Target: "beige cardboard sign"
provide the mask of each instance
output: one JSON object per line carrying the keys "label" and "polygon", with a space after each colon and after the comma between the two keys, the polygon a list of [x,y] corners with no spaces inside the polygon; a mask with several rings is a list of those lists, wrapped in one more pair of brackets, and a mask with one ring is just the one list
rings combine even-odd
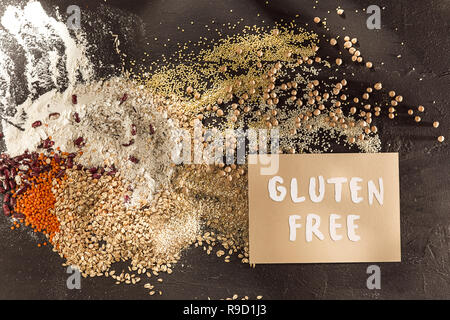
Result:
{"label": "beige cardboard sign", "polygon": [[401,260],[398,153],[361,154],[314,154],[249,156],[249,208],[250,264],[275,263],[397,262]]}

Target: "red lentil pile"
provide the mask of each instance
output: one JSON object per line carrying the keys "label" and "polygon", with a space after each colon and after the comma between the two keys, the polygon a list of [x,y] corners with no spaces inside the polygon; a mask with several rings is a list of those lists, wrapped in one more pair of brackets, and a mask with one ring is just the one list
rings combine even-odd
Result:
{"label": "red lentil pile", "polygon": [[[53,209],[56,201],[51,189],[55,182],[59,184],[64,177],[64,172],[60,169],[65,160],[58,157],[48,158],[42,152],[38,157],[38,162],[41,167],[49,165],[48,170],[43,172],[36,176],[32,176],[27,180],[33,184],[22,194],[17,197],[13,191],[13,197],[16,197],[16,204],[14,210],[19,214],[23,214],[25,218],[24,222],[26,226],[31,226],[35,232],[42,232],[47,234],[51,243],[55,233],[59,231],[59,223],[55,215],[51,213],[51,209]],[[28,173],[34,172],[30,169]]]}
{"label": "red lentil pile", "polygon": [[40,148],[40,152],[27,152],[22,155],[12,158],[6,154],[2,154],[0,161],[0,173],[2,180],[2,185],[0,191],[4,196],[3,201],[3,210],[5,215],[14,217],[14,225],[11,229],[19,228],[21,223],[30,227],[36,232],[41,232],[48,237],[51,243],[54,235],[59,229],[59,223],[56,217],[50,213],[55,203],[55,198],[51,190],[53,185],[60,183],[65,177],[65,169],[70,168],[74,166],[73,162],[74,154],[63,153],[58,150],[53,150],[53,141],[49,138],[42,142]]}

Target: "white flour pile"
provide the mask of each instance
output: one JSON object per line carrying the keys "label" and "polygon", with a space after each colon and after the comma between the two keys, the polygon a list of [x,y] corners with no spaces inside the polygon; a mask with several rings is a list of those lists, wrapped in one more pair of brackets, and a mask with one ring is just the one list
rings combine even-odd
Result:
{"label": "white flour pile", "polygon": [[[79,85],[62,93],[52,90],[34,101],[28,100],[18,108],[18,112],[11,122],[20,124],[24,131],[4,122],[4,134],[8,153],[13,156],[23,154],[26,150],[35,151],[42,142],[50,136],[55,143],[54,148],[59,147],[61,151],[70,153],[82,150],[83,154],[78,158],[78,163],[87,168],[115,168],[122,172],[133,190],[131,205],[146,205],[155,191],[168,184],[172,170],[172,152],[176,147],[176,131],[172,120],[155,109],[164,107],[164,102],[157,100],[144,88],[122,78],[114,78],[104,82],[95,82],[88,85]],[[39,121],[42,125],[34,129],[33,124]],[[21,116],[27,114],[26,120]]]}

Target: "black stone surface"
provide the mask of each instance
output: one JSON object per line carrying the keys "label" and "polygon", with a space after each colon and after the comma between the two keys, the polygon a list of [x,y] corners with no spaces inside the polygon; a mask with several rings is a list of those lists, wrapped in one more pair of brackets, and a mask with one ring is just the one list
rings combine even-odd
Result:
{"label": "black stone surface", "polygon": [[[237,261],[226,264],[215,256],[208,256],[198,249],[187,250],[171,276],[163,276],[164,282],[156,287],[163,289],[163,295],[150,297],[142,286],[118,286],[109,278],[82,279],[82,290],[68,290],[66,284],[67,274],[58,255],[49,248],[37,248],[37,238],[29,232],[8,230],[10,225],[4,216],[0,215],[0,299],[198,299],[230,297],[234,294],[251,296],[263,295],[265,299],[450,299],[450,173],[448,140],[449,136],[450,43],[449,38],[450,2],[446,0],[420,1],[416,0],[306,1],[209,0],[101,1],[72,0],[68,1],[44,0],[43,5],[50,10],[55,5],[59,5],[61,13],[69,4],[78,4],[82,9],[84,27],[96,29],[102,26],[91,17],[99,18],[113,26],[118,34],[128,33],[128,40],[124,44],[130,57],[141,57],[144,50],[151,50],[154,55],[173,52],[177,42],[196,41],[199,36],[209,36],[204,26],[215,19],[217,26],[244,18],[240,25],[264,25],[280,19],[291,20],[300,12],[299,22],[307,22],[312,29],[320,31],[311,21],[314,16],[327,17],[329,29],[328,35],[355,36],[359,39],[363,55],[375,63],[376,67],[372,72],[362,67],[348,70],[355,73],[352,84],[363,86],[381,80],[385,88],[392,88],[403,95],[407,105],[416,106],[422,103],[426,108],[424,119],[419,125],[402,115],[395,121],[383,120],[380,125],[384,151],[400,152],[402,263],[380,263],[382,290],[367,290],[366,284],[368,264],[259,265],[253,270]],[[382,30],[367,30],[365,22],[367,16],[363,9],[372,4],[382,6]],[[93,31],[91,41],[101,44],[93,53],[112,63],[119,63],[112,53],[111,39],[96,39]],[[136,15],[136,19],[111,20],[104,6]],[[345,9],[345,17],[340,17],[334,12],[338,4]],[[0,2],[0,14],[7,4],[15,4],[20,2],[10,0]],[[110,74],[113,70],[107,65],[98,67],[105,74]],[[441,144],[436,141],[437,135],[446,135],[447,141]],[[439,120],[441,124],[438,130],[431,128],[432,120]],[[172,39],[164,48],[162,39]],[[183,34],[177,29],[178,25],[186,30]],[[155,36],[162,41],[154,41]]]}

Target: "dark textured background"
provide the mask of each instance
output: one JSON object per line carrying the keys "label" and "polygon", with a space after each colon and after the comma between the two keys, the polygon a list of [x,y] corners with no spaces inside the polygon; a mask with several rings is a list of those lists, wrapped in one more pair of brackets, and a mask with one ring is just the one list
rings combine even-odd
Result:
{"label": "dark textured background", "polygon": [[[80,4],[83,16],[83,27],[96,29],[101,26],[94,18],[102,19],[120,34],[128,33],[128,40],[121,40],[130,56],[139,58],[144,50],[152,50],[154,55],[173,52],[175,42],[195,41],[200,36],[209,36],[204,27],[214,18],[219,25],[244,18],[240,25],[264,25],[280,19],[292,19],[300,11],[299,22],[309,22],[311,28],[313,16],[328,17],[329,35],[356,36],[359,40],[363,56],[376,64],[375,73],[362,68],[349,67],[356,75],[352,82],[362,87],[375,81],[382,81],[385,88],[393,88],[405,97],[405,104],[415,106],[422,103],[426,108],[425,120],[418,125],[402,114],[394,121],[384,120],[380,123],[383,151],[400,152],[402,263],[381,263],[382,290],[370,290],[366,288],[366,269],[369,264],[259,265],[254,270],[236,261],[226,264],[215,256],[208,256],[198,249],[189,249],[171,276],[163,276],[164,283],[156,286],[164,291],[163,295],[153,299],[198,299],[230,297],[234,294],[251,296],[263,295],[265,299],[363,299],[450,298],[450,206],[449,123],[450,47],[449,35],[450,0],[348,1],[279,1],[226,0],[84,1],[77,0],[65,1],[42,1],[47,9],[58,3],[63,13],[68,4]],[[145,289],[140,286],[117,286],[108,278],[82,279],[82,290],[67,290],[66,285],[67,275],[60,258],[48,248],[36,248],[37,240],[25,231],[10,231],[7,219],[0,215],[0,298],[67,299],[150,299]],[[361,10],[371,4],[382,6],[382,30],[368,30],[365,24],[366,14]],[[135,19],[111,20],[100,3],[138,15]],[[112,55],[110,42],[103,42],[94,53],[117,65],[117,59]],[[339,4],[345,9],[345,18],[339,17],[334,11]],[[4,9],[6,3],[19,3],[12,0],[0,0],[0,14]],[[162,41],[153,41],[154,37],[172,40],[165,48]],[[442,144],[436,143],[436,137],[442,134],[448,139]],[[431,128],[432,120],[439,120],[441,124],[438,130]],[[108,74],[113,70],[103,65],[101,72]],[[92,42],[103,41],[91,33]],[[177,30],[178,25],[185,29],[184,34]],[[139,18],[145,23],[142,28]]]}

